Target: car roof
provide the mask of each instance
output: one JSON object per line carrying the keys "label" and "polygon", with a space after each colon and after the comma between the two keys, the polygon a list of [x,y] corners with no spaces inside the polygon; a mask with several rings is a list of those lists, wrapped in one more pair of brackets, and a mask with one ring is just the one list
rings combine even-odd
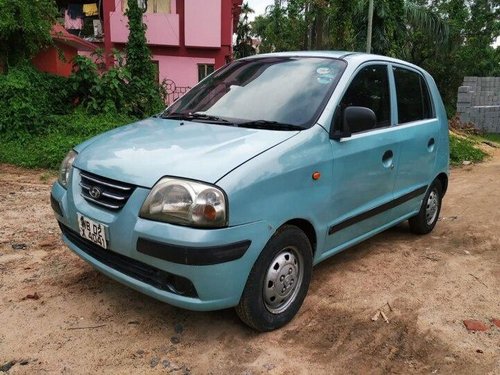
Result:
{"label": "car roof", "polygon": [[338,51],[290,51],[288,52],[282,52],[266,53],[257,55],[249,56],[248,58],[270,57],[277,56],[281,57],[292,56],[315,57],[343,58],[343,56],[358,52]]}
{"label": "car roof", "polygon": [[370,61],[380,61],[401,64],[412,67],[420,71],[424,71],[422,68],[406,61],[381,55],[364,53],[363,52],[343,51],[291,51],[289,52],[283,52],[260,54],[244,58],[244,60],[251,59],[255,59],[269,57],[313,57],[336,58],[346,60],[349,64],[349,61],[358,65]]}

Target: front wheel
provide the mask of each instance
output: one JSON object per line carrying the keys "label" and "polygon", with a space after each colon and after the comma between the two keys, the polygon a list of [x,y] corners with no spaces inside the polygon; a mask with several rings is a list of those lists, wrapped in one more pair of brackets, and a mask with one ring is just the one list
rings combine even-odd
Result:
{"label": "front wheel", "polygon": [[244,323],[259,331],[270,331],[281,327],[291,321],[300,308],[307,293],[312,273],[312,248],[307,236],[298,227],[287,225],[280,228],[270,240],[263,250],[253,267],[248,278],[242,297],[236,309],[237,314]]}
{"label": "front wheel", "polygon": [[423,199],[419,213],[415,216],[409,219],[410,230],[417,234],[426,234],[432,231],[438,221],[442,200],[442,187],[439,180],[435,180],[431,185]]}

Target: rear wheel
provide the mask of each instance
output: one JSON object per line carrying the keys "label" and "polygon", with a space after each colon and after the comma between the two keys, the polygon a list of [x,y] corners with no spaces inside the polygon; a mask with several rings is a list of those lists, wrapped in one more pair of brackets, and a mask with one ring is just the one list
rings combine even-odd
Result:
{"label": "rear wheel", "polygon": [[442,187],[439,180],[435,180],[431,185],[423,199],[419,214],[409,219],[410,229],[413,232],[417,234],[426,234],[432,231],[438,221],[442,200]]}
{"label": "rear wheel", "polygon": [[248,279],[242,296],[236,311],[242,321],[251,327],[259,331],[270,331],[281,327],[291,321],[300,308],[307,293],[312,273],[312,249],[307,237],[298,227],[287,225],[279,229],[265,247],[253,267]]}

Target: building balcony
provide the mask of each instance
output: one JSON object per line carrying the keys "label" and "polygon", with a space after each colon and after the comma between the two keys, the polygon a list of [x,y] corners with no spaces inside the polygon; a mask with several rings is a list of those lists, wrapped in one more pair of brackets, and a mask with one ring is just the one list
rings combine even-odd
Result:
{"label": "building balcony", "polygon": [[[144,22],[147,26],[146,35],[147,41],[149,45],[168,46],[179,46],[179,14],[159,13],[146,13],[144,16]],[[110,12],[110,21],[111,41],[114,43],[127,43],[129,32],[127,23],[129,21],[122,11]]]}

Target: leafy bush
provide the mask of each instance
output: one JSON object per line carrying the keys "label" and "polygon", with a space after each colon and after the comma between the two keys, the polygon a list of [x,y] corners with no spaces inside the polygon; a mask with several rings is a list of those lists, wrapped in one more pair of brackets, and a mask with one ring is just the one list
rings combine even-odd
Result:
{"label": "leafy bush", "polygon": [[99,79],[98,67],[92,60],[85,56],[77,55],[73,61],[73,68],[74,70],[69,80],[73,93],[77,102],[90,96],[92,88],[98,83]]}
{"label": "leafy bush", "polygon": [[0,162],[10,163],[26,167],[32,167],[57,168],[69,149],[91,137],[121,125],[133,122],[134,119],[118,113],[110,113],[95,115],[90,114],[82,108],[78,108],[73,113],[65,115],[52,116],[50,125],[45,130],[44,134],[31,135],[27,133],[18,132],[13,136],[0,137]]}
{"label": "leafy bush", "polygon": [[460,164],[464,161],[479,162],[483,160],[487,155],[484,151],[476,147],[476,143],[470,139],[464,138],[459,137],[453,134],[450,134],[450,159],[451,163],[456,165]]}
{"label": "leafy bush", "polygon": [[134,76],[128,66],[123,64],[123,57],[116,51],[115,56],[118,64],[99,75],[97,64],[87,57],[79,56],[74,61],[74,72],[70,78],[76,101],[83,104],[90,112],[95,114],[104,112],[108,113],[121,112],[136,117],[145,117],[164,109],[165,103],[160,86],[156,83],[143,79]]}
{"label": "leafy bush", "polygon": [[17,65],[30,58],[42,48],[52,43],[52,38],[50,34],[57,12],[56,0],[0,0],[0,67],[4,66],[6,69]]}
{"label": "leafy bush", "polygon": [[[0,66],[0,161],[28,167],[39,167],[56,168],[68,150],[75,145],[93,136],[120,125],[132,122],[138,118],[146,117],[163,109],[165,105],[162,87],[156,82],[154,66],[146,42],[142,13],[134,1],[129,4],[130,39],[126,49],[128,66],[121,55],[115,51],[116,65],[103,73],[102,56],[97,55],[97,64],[89,58],[77,56],[74,62],[74,71],[70,79],[39,72],[25,62],[33,53],[50,42],[49,32],[55,7],[53,0],[41,0],[39,5],[43,4],[50,8],[42,23],[35,23],[24,29],[17,27],[14,21],[0,26],[0,35]],[[14,6],[0,0],[0,8],[12,20],[20,6],[25,8],[32,3],[26,0],[14,1]],[[24,37],[29,38],[25,47],[17,45],[20,53],[14,54],[17,41],[22,42]],[[30,13],[28,9],[21,15],[22,19],[39,10],[38,4]],[[39,29],[40,37],[32,34],[34,25]]]}
{"label": "leafy bush", "polygon": [[[146,27],[142,20],[143,14],[136,2],[129,2],[127,12],[129,31],[129,38],[125,49],[126,61],[124,65],[124,58],[118,50],[113,51],[114,59],[117,63],[111,68],[100,75],[98,74],[99,68],[94,62],[87,58],[79,56],[74,63],[74,73],[71,78],[72,87],[76,95],[76,101],[83,104],[91,113],[112,113],[116,112],[123,113],[136,117],[145,117],[161,110],[165,105],[164,91],[157,81],[154,65],[151,60],[151,53],[147,44],[145,33]],[[102,56],[98,52],[97,57],[98,64],[102,65]]]}
{"label": "leafy bush", "polygon": [[47,124],[47,119],[50,115],[67,113],[72,108],[68,101],[69,88],[67,84],[67,79],[39,72],[30,66],[24,65],[10,69],[8,73],[4,75],[0,75],[0,133],[21,131],[36,133],[42,130]]}

